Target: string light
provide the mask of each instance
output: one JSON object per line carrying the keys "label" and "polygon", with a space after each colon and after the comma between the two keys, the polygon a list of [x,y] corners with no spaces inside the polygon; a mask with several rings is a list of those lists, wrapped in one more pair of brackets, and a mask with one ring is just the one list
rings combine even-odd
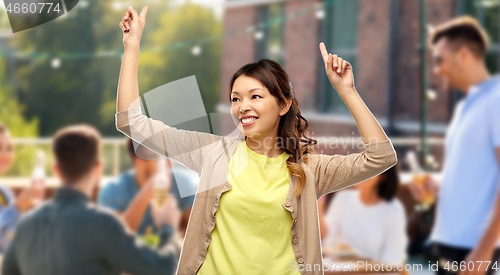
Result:
{"label": "string light", "polygon": [[429,154],[425,157],[425,162],[430,166],[435,169],[436,169],[440,166],[439,165],[436,161],[433,155]]}
{"label": "string light", "polygon": [[263,31],[257,31],[256,33],[255,31],[254,37],[255,35],[255,39],[260,40],[264,37],[264,35]]}
{"label": "string light", "polygon": [[113,1],[111,6],[113,6],[111,7],[115,10],[122,10],[123,8],[123,6],[121,2],[117,1]]}
{"label": "string light", "polygon": [[199,45],[195,45],[197,46],[192,47],[191,53],[195,56],[199,56],[201,54],[202,50],[200,46]]}
{"label": "string light", "polygon": [[51,60],[51,64],[52,68],[57,69],[60,67],[61,63],[60,59],[58,58],[54,58]]}
{"label": "string light", "polygon": [[77,6],[80,8],[84,9],[88,7],[88,1],[86,0],[80,0]]}
{"label": "string light", "polygon": [[317,10],[315,14],[318,19],[323,19],[325,16],[325,11],[322,9],[318,9],[320,10]]}
{"label": "string light", "polygon": [[429,33],[433,33],[435,31],[435,27],[431,25],[427,25],[427,32]]}
{"label": "string light", "polygon": [[434,101],[437,97],[437,93],[433,90],[428,90],[426,94],[427,98],[431,101]]}

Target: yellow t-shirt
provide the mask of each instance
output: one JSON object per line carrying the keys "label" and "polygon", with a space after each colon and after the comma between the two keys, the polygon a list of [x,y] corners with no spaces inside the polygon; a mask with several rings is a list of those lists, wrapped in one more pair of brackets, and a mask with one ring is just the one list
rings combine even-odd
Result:
{"label": "yellow t-shirt", "polygon": [[204,262],[197,273],[201,275],[246,274],[301,274],[298,270],[292,272],[290,263],[297,260],[292,249],[291,235],[292,217],[290,213],[281,206],[286,199],[290,182],[290,174],[285,162],[289,157],[286,152],[277,157],[271,158],[252,151],[244,140],[239,142],[238,146],[230,160],[228,168],[228,179],[233,188],[221,195],[219,208],[216,213],[216,225],[211,234],[212,239]]}

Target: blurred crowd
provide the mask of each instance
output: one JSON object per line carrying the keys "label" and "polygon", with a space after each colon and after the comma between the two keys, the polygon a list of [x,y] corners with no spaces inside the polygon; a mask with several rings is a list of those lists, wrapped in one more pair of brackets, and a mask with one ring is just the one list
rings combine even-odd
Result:
{"label": "blurred crowd", "polygon": [[[44,177],[33,177],[32,184],[21,191],[17,198],[7,186],[2,185],[2,206],[0,215],[2,262],[2,274],[37,274],[37,270],[50,270],[50,265],[64,264],[65,268],[55,270],[66,270],[65,274],[81,273],[92,274],[120,274],[124,272],[132,274],[171,274],[175,270],[194,195],[182,197],[176,186],[191,187],[190,193],[195,194],[196,183],[181,168],[173,174],[170,161],[127,138],[126,144],[133,167],[102,187],[100,185],[103,162],[101,155],[101,136],[95,128],[89,125],[81,124],[69,126],[59,130],[54,137],[52,147],[56,162],[53,166],[54,174],[59,178],[60,186],[51,198],[44,200],[45,194]],[[0,129],[0,168],[3,174],[14,160],[12,142],[8,129],[1,124]],[[9,243],[11,248],[4,251]]]}
{"label": "blurred crowd", "polygon": [[[394,264],[408,263],[410,254],[418,253],[439,263],[439,273],[457,273],[445,268],[446,263],[469,261],[493,261],[489,267],[476,273],[489,274],[495,271],[494,261],[500,260],[500,87],[500,77],[489,73],[485,66],[485,55],[489,40],[475,19],[462,17],[445,24],[436,29],[430,39],[434,71],[450,89],[460,89],[465,95],[455,110],[446,136],[445,161],[440,183],[424,170],[412,169],[413,179],[405,184],[400,183],[401,164],[357,185],[323,197],[318,202],[324,256],[353,256],[373,261]],[[33,176],[32,183],[16,194],[5,185],[0,184],[0,250],[3,254],[2,275],[37,274],[37,270],[55,270],[70,274],[174,274],[195,195],[182,197],[177,186],[190,187],[190,195],[195,193],[197,183],[181,170],[173,174],[170,161],[127,138],[126,145],[133,167],[100,188],[102,166],[101,137],[95,127],[81,124],[63,127],[53,136],[52,149],[55,159],[53,170],[61,185],[50,199],[45,197],[44,176]],[[0,125],[0,175],[5,174],[14,160],[12,140],[7,127]],[[429,223],[431,229],[422,239],[410,234],[411,221]],[[415,202],[409,209],[404,198]],[[467,269],[457,271],[463,275],[471,272]]]}
{"label": "blurred crowd", "polygon": [[[485,65],[486,54],[489,41],[486,33],[475,19],[466,16],[455,19],[436,28],[429,40],[432,51],[433,74],[439,76],[448,90],[460,90],[464,95],[456,107],[446,134],[444,165],[440,182],[420,168],[414,155],[398,159],[408,161],[413,174],[412,180],[399,188],[399,176],[394,167],[377,176],[348,189],[337,192],[320,199],[319,206],[322,222],[323,244],[328,253],[353,253],[377,262],[402,264],[409,260],[409,254],[420,254],[437,264],[439,274],[491,274],[497,270],[500,257],[500,110],[500,76],[490,74]],[[405,190],[411,195],[412,207],[404,211],[409,199],[403,195]],[[412,234],[415,227],[419,232]]]}

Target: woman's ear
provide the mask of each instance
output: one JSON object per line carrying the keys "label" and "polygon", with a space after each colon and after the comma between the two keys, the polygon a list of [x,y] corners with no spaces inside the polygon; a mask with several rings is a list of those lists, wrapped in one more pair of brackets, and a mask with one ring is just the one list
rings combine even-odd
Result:
{"label": "woman's ear", "polygon": [[292,102],[292,99],[291,98],[287,99],[287,100],[286,104],[284,104],[281,106],[280,115],[281,116],[285,115],[289,110],[291,106]]}

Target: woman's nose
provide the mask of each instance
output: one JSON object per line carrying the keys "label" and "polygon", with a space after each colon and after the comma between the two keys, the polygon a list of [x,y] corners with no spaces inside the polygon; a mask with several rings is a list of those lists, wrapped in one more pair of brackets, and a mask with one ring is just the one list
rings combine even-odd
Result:
{"label": "woman's nose", "polygon": [[251,109],[250,104],[249,104],[244,101],[243,101],[240,107],[240,112],[244,113],[245,112]]}

